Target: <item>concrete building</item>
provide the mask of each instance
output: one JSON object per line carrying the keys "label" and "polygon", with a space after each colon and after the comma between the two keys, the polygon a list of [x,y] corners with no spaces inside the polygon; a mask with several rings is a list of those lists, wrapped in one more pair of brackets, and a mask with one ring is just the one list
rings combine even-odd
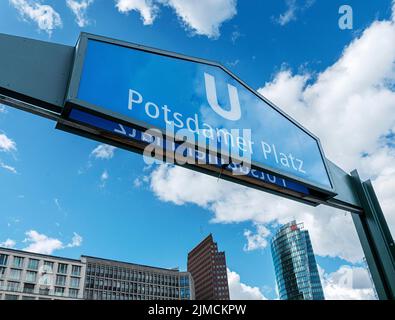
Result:
{"label": "concrete building", "polygon": [[117,261],[86,256],[82,256],[81,260],[87,266],[84,298],[91,300],[194,300],[194,287],[192,278],[189,272],[179,272],[178,269],[166,269]]}
{"label": "concrete building", "polygon": [[213,239],[212,234],[210,234],[192,250],[188,254],[188,270],[191,274],[194,280],[195,290],[195,296],[196,300],[230,300],[227,273],[225,252],[219,252],[217,244]]}
{"label": "concrete building", "polygon": [[297,224],[296,221],[292,221],[280,228],[272,239],[271,248],[276,276],[276,280],[279,292],[279,296],[281,300],[324,300],[324,295],[312,246],[308,231],[303,229],[303,224]]}
{"label": "concrete building", "polygon": [[49,300],[82,299],[84,286],[85,272],[85,264],[78,260],[64,258],[4,248],[0,248],[0,300]]}

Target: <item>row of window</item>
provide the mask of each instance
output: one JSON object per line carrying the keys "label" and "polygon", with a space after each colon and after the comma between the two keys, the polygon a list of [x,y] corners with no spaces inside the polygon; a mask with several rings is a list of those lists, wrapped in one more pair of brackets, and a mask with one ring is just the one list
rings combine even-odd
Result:
{"label": "row of window", "polygon": [[[171,297],[178,298],[179,294],[179,288],[173,287],[154,285],[135,283],[124,282],[113,280],[91,278],[86,281],[86,289],[92,289],[108,291],[120,292],[140,294],[146,294],[162,296],[167,296]],[[189,290],[189,288],[182,287],[181,290]]]}
{"label": "row of window", "polygon": [[[84,298],[90,300],[176,300],[173,298],[167,297],[153,296],[142,294],[130,294],[110,292],[103,291],[99,291],[87,290]],[[186,300],[190,299],[190,297],[189,293],[185,293],[185,298],[180,298]]]}
{"label": "row of window", "polygon": [[[53,276],[45,273],[38,277],[38,272],[34,271],[26,271],[24,280],[27,282],[38,282],[41,284],[49,285],[53,284]],[[18,269],[10,269],[9,276],[8,274],[8,279],[17,281],[22,280],[22,270]],[[67,280],[67,276],[63,275],[57,275],[55,284],[59,286],[66,286]],[[78,288],[80,285],[80,277],[70,277],[69,286]],[[4,278],[5,272],[5,268],[0,266],[0,279]]]}
{"label": "row of window", "polygon": [[145,272],[131,269],[114,267],[110,266],[96,265],[88,264],[87,269],[87,275],[98,276],[106,278],[119,279],[130,281],[134,281],[166,285],[175,286],[179,286],[179,277],[158,273]]}
{"label": "row of window", "polygon": [[[13,256],[11,267],[16,268],[23,269],[24,265],[25,257]],[[28,262],[26,268],[30,270],[39,270],[39,259],[27,258]],[[54,262],[48,261],[43,261],[43,271],[48,273],[52,273],[54,269]],[[64,263],[58,263],[57,273],[64,274],[68,274],[69,265]],[[81,266],[75,265],[71,265],[71,274],[74,276],[81,276]],[[0,254],[0,266],[8,266],[9,255],[4,254]]]}
{"label": "row of window", "polygon": [[[0,289],[7,291],[17,292],[21,292],[31,294],[48,295],[52,294],[56,296],[66,297],[65,293],[66,289],[63,287],[55,287],[52,293],[49,288],[39,288],[37,289],[35,284],[29,283],[24,283],[23,286],[20,282],[8,281],[6,285],[4,281],[0,281]],[[78,298],[79,290],[80,289],[70,288],[68,290],[68,297],[73,298]]]}

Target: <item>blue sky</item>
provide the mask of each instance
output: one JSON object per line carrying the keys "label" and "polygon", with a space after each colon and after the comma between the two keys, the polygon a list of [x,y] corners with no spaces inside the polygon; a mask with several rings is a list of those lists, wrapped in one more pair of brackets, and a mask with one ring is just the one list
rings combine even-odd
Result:
{"label": "blue sky", "polygon": [[[229,215],[218,209],[226,201],[239,197],[237,188],[218,182],[220,198],[214,200],[200,199],[176,192],[174,196],[163,196],[163,186],[183,186],[182,182],[174,180],[165,174],[190,175],[190,189],[197,193],[213,182],[194,173],[166,167],[147,168],[141,156],[121,150],[101,146],[96,142],[56,130],[55,123],[6,106],[0,109],[0,133],[3,137],[0,153],[0,244],[7,240],[17,248],[25,248],[32,244],[36,250],[49,250],[58,255],[74,257],[84,254],[164,267],[179,267],[185,270],[187,252],[209,233],[213,233],[220,249],[226,251],[228,267],[233,273],[231,289],[234,297],[256,297],[276,298],[274,271],[269,247],[265,243],[280,222],[295,217],[299,220],[305,218],[306,226],[318,226],[325,231],[324,222],[314,220],[313,215],[328,214],[329,220],[343,225],[342,218],[351,226],[351,219],[342,213],[321,213],[310,208],[308,213],[285,204],[273,206],[272,198],[264,198],[260,204],[263,214],[277,210],[281,220],[263,218],[254,213],[258,210],[244,204],[241,209],[254,211],[253,215],[246,213],[246,219]],[[257,0],[243,1],[221,0],[218,7],[210,7],[209,0],[188,6],[179,5],[179,1],[163,1],[145,2],[144,10],[130,10],[126,13],[113,1],[85,1],[87,9],[77,25],[75,13],[66,5],[66,1],[0,0],[0,32],[15,35],[70,45],[76,44],[79,33],[83,31],[217,61],[229,68],[252,87],[258,89],[298,119],[298,112],[292,108],[305,98],[306,86],[320,84],[320,75],[330,75],[330,67],[340,65],[347,56],[344,50],[352,42],[357,46],[370,37],[365,31],[392,32],[371,24],[377,21],[391,21],[391,0],[349,1],[354,13],[353,30],[340,30],[338,24],[338,10],[344,1],[263,1]],[[358,241],[352,228],[338,231],[329,226],[331,238],[315,243],[318,235],[313,235],[313,248],[317,247],[317,262],[325,272],[327,291],[336,299],[336,292],[341,292],[337,298],[370,298],[371,293],[365,277],[360,287],[346,288],[336,287],[337,276],[349,268],[359,275],[362,255],[353,256]],[[324,132],[323,142],[333,156],[349,169],[354,165],[342,150],[335,151],[332,136]],[[386,150],[386,159],[392,160],[392,152],[371,142],[364,151],[372,157]],[[370,129],[378,137],[395,127],[394,122],[386,123],[380,132],[376,130],[378,123]],[[52,11],[40,27],[40,5],[49,5]],[[289,91],[291,97],[294,90],[299,90],[292,106],[284,97]],[[371,177],[381,183],[381,171],[377,169]],[[244,202],[255,202],[250,193],[244,192]],[[384,110],[395,110],[384,101],[375,99],[382,103]],[[352,229],[350,238],[336,237]],[[375,168],[373,159],[363,167]],[[149,10],[156,14],[141,18]],[[328,249],[333,239],[336,250]],[[249,229],[255,238],[245,236]],[[121,1],[131,5],[139,1]],[[383,200],[387,196],[383,187]],[[200,9],[208,14],[198,14]],[[247,248],[249,238],[252,246]]]}

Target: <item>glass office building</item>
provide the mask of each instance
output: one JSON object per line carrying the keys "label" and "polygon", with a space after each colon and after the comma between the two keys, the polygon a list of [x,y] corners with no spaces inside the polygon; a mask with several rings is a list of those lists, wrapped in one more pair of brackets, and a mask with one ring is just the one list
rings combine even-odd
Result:
{"label": "glass office building", "polygon": [[84,298],[90,300],[194,300],[194,282],[189,272],[181,272],[177,269],[167,269],[117,261],[87,256],[82,256],[81,259],[86,265],[86,277]]}
{"label": "glass office building", "polygon": [[325,300],[316,262],[308,231],[303,229],[303,224],[297,224],[295,220],[281,227],[273,238],[271,244],[271,248],[280,300]]}

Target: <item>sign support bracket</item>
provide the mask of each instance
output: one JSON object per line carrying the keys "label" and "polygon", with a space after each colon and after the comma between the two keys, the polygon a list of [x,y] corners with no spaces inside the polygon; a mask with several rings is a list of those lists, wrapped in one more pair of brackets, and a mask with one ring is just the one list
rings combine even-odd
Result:
{"label": "sign support bracket", "polygon": [[363,210],[361,214],[352,213],[352,217],[360,240],[367,263],[380,300],[395,300],[395,244],[387,224],[385,218],[370,180],[362,182],[356,170],[351,173],[352,184],[360,200]]}

